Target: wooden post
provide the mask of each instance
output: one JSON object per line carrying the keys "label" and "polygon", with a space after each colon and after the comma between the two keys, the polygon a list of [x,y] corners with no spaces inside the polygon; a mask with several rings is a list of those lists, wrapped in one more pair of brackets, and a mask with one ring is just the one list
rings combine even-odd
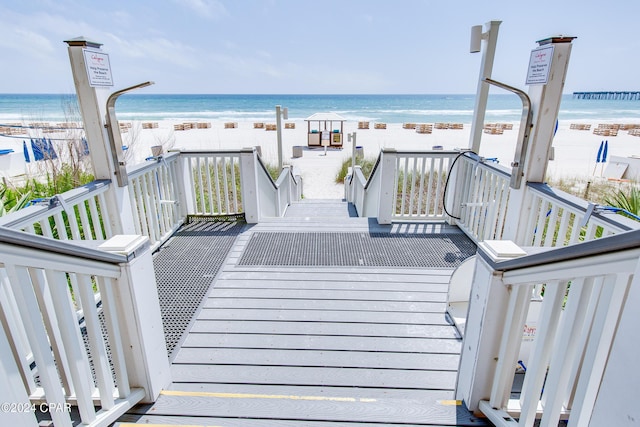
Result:
{"label": "wooden post", "polygon": [[161,390],[167,387],[171,381],[171,376],[162,321],[152,258],[147,237],[132,235],[114,237],[106,242],[103,247],[108,247],[109,251],[133,257],[128,263],[121,265],[123,274],[114,289],[114,293],[121,322],[121,332],[130,387],[142,387],[145,391],[144,402],[152,402],[156,400]]}
{"label": "wooden post", "polygon": [[255,148],[242,148],[240,155],[241,187],[242,189],[242,200],[245,213],[245,218],[248,224],[254,224],[260,222],[260,206],[259,193],[256,169],[258,165],[257,162]]}
{"label": "wooden post", "polygon": [[[90,82],[85,61],[85,51],[88,56],[93,52],[104,55],[100,48],[101,44],[81,38],[66,40],[79,105],[88,145],[95,178],[113,180],[115,176],[115,166],[113,162],[113,156],[105,127],[106,104],[109,93],[109,86],[92,86]],[[128,186],[119,187],[113,183],[105,195],[109,209],[105,219],[109,221],[113,234],[134,234],[135,230]]]}
{"label": "wooden post", "polygon": [[380,174],[380,191],[377,215],[377,220],[379,224],[391,224],[394,211],[395,211],[396,177],[397,150],[393,149],[384,148],[381,154],[382,158],[380,164],[381,169]]}
{"label": "wooden post", "polygon": [[[471,411],[477,411],[480,400],[489,400],[496,391],[492,389],[498,368],[499,374],[497,380],[502,383],[512,381],[513,377],[511,373],[517,359],[518,349],[511,349],[507,352],[509,360],[499,360],[501,346],[514,341],[502,342],[505,321],[509,315],[514,324],[510,330],[516,334],[522,330],[531,297],[530,289],[525,287],[519,289],[520,294],[517,299],[520,305],[509,304],[511,293],[516,291],[503,284],[501,273],[495,271],[479,252],[477,259],[472,283],[467,320],[465,327],[456,388],[456,399],[463,400]],[[478,251],[494,261],[517,256],[505,254],[502,258],[495,257],[487,249],[494,244],[490,241],[485,241],[478,246]]]}
{"label": "wooden post", "polygon": [[456,387],[456,399],[463,400],[471,411],[478,411],[479,400],[489,400],[500,346],[502,327],[504,323],[509,295],[507,287],[502,284],[501,276],[494,271],[482,257],[477,256],[466,325]]}
{"label": "wooden post", "polygon": [[640,331],[637,326],[637,314],[640,307],[640,259],[631,282],[615,335],[604,374],[590,418],[590,426],[607,425],[624,426],[636,424],[640,417],[640,408],[632,403],[640,380],[640,371],[633,368],[637,363],[637,357],[640,344]]}
{"label": "wooden post", "polygon": [[179,210],[181,217],[186,218],[189,213],[195,212],[195,207],[194,203],[195,199],[193,192],[195,187],[192,184],[192,170],[190,158],[182,155],[180,155],[176,161],[176,174],[178,182],[177,194],[179,203]]}
{"label": "wooden post", "polygon": [[[573,37],[566,37],[562,38],[550,38],[537,42],[542,46],[549,44],[553,46],[553,51],[546,84],[531,84],[528,94],[532,104],[533,118],[533,126],[524,162],[523,173],[524,182],[544,182],[556,125],[572,44]],[[522,185],[519,189],[511,189],[503,235],[503,239],[511,240],[518,244],[526,245],[525,238],[526,219],[530,208],[526,185]]]}

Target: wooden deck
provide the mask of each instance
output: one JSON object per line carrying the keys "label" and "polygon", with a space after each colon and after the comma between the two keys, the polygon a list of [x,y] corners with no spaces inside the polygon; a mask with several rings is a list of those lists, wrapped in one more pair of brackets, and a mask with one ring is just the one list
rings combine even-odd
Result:
{"label": "wooden deck", "polygon": [[318,427],[346,425],[370,426],[397,425],[486,425],[453,399],[461,341],[445,316],[446,294],[452,269],[439,269],[343,266],[278,266],[244,265],[239,262],[254,233],[319,232],[404,232],[422,234],[443,231],[441,226],[411,225],[380,226],[362,218],[350,218],[346,204],[312,201],[293,206],[287,218],[272,220],[250,227],[240,234],[172,365],[173,383],[152,406],[140,406],[121,419],[123,427],[129,423],[165,425],[266,426],[307,426]]}

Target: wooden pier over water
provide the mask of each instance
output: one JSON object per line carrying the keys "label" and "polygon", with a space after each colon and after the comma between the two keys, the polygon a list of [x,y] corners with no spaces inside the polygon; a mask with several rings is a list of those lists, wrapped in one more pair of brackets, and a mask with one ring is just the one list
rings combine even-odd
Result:
{"label": "wooden pier over water", "polygon": [[[347,202],[307,200],[290,205],[286,216],[246,227],[237,237],[186,337],[177,350],[172,365],[173,383],[153,405],[137,407],[120,419],[122,427],[131,423],[156,425],[277,426],[303,426],[326,427],[349,424],[354,426],[487,425],[484,420],[474,417],[453,397],[462,341],[445,314],[449,278],[456,266],[475,251],[475,246],[459,229],[441,224],[400,224],[381,226],[367,218],[353,218]],[[192,245],[190,258],[197,258],[198,245]],[[169,240],[168,246],[181,247],[181,243]],[[200,245],[207,245],[206,238],[198,237]],[[193,229],[184,238],[197,235]]]}
{"label": "wooden pier over water", "polygon": [[603,100],[640,100],[640,91],[599,91],[597,92],[573,92],[573,98],[576,99]]}

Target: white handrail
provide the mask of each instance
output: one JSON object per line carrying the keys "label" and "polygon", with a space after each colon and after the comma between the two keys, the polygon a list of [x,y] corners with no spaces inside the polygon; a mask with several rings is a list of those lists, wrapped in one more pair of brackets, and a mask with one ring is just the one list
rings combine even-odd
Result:
{"label": "white handrail", "polygon": [[105,195],[112,183],[108,180],[99,180],[45,200],[40,203],[0,217],[0,226],[63,240],[103,240],[112,237],[112,233],[109,221],[105,220],[104,216],[109,214],[108,205],[105,200]]}
{"label": "white handrail", "polygon": [[185,172],[183,176],[184,180],[183,187],[188,195],[190,208],[187,214],[200,215],[231,215],[243,212],[243,201],[241,191],[239,191],[241,178],[240,165],[240,151],[181,151],[180,156]]}
{"label": "white handrail", "polygon": [[529,204],[530,208],[522,240],[518,243],[527,246],[537,246],[552,247],[569,245],[582,241],[586,241],[609,235],[640,228],[640,222],[631,220],[620,215],[607,215],[600,213],[591,214],[585,227],[581,227],[581,223],[588,210],[588,202],[556,189],[551,188],[544,184],[528,184]]}
{"label": "white handrail", "polygon": [[[92,426],[106,426],[145,396],[145,389],[131,388],[126,353],[130,352],[130,344],[123,341],[121,330],[132,326],[122,324],[121,299],[116,299],[113,290],[123,286],[123,267],[128,261],[126,256],[108,254],[32,236],[26,244],[21,243],[27,238],[21,234],[4,229],[0,241],[0,272],[2,320],[6,328],[0,327],[0,331],[7,346],[0,346],[3,372],[20,374],[12,378],[3,378],[5,386],[11,385],[24,400],[18,403],[25,409],[44,401],[56,426],[71,426],[70,405],[77,406],[83,423]],[[38,425],[34,415],[21,421],[28,425]],[[10,415],[0,413],[0,424],[6,425]],[[90,350],[84,345],[82,330],[86,330]],[[83,320],[79,324],[76,307],[82,308]],[[71,282],[77,290],[74,302],[70,288]],[[20,322],[11,322],[10,313],[15,313]],[[97,306],[95,290],[101,298],[101,304]],[[27,361],[35,361],[35,371],[30,365]],[[60,251],[51,251],[53,246],[60,247]],[[39,385],[33,379],[36,375],[39,379]]]}
{"label": "white handrail", "polygon": [[480,158],[471,154],[464,154],[459,159],[455,173],[457,177],[455,189],[456,195],[454,199],[456,204],[450,208],[461,218],[456,223],[464,232],[476,241],[501,239],[506,217],[510,190],[509,184],[511,175],[503,168],[482,162]]}
{"label": "white handrail", "polygon": [[130,203],[132,208],[133,223],[137,234],[148,236],[153,249],[157,248],[177,230],[183,222],[183,216],[180,210],[178,189],[181,184],[178,180],[177,164],[179,153],[171,153],[164,156],[131,169],[128,174]]}
{"label": "white handrail", "polygon": [[[622,312],[638,308],[625,307],[626,296],[640,262],[640,230],[600,239],[508,261],[496,261],[481,244],[479,251],[481,256],[477,263],[465,334],[458,387],[458,397],[463,398],[471,409],[479,408],[497,426],[531,426],[536,417],[542,417],[541,426],[558,426],[559,419],[568,417],[573,425],[588,425]],[[533,289],[544,284],[544,293],[520,398],[509,399]],[[509,417],[519,418],[518,424]]]}

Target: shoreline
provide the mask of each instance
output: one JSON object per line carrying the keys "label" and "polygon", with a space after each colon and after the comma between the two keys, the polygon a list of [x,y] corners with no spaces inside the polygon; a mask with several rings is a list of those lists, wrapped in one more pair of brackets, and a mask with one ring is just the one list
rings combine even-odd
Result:
{"label": "shoreline", "polygon": [[[375,129],[372,121],[369,129],[358,129],[358,122],[348,121],[344,123],[343,149],[328,148],[326,156],[323,148],[307,148],[307,123],[303,120],[288,120],[282,123],[293,123],[296,128],[282,128],[283,163],[292,165],[303,178],[305,198],[344,198],[344,184],[335,184],[335,178],[343,161],[351,158],[352,143],[347,141],[347,134],[355,132],[357,137],[357,145],[363,148],[365,158],[376,158],[382,148],[393,148],[399,150],[431,150],[433,146],[441,146],[445,150],[449,150],[468,147],[471,125],[464,123],[462,129],[438,129],[434,127],[431,134],[421,134],[412,129],[404,129],[402,123],[387,123],[386,129]],[[133,161],[129,160],[130,165],[139,163],[151,155],[151,147],[175,140],[171,149],[237,149],[260,146],[264,163],[277,164],[277,132],[263,129],[255,129],[253,121],[235,121],[237,128],[225,128],[226,121],[208,120],[194,121],[201,123],[211,123],[209,128],[182,130],[174,130],[174,125],[189,122],[185,120],[158,120],[156,128],[142,129],[142,122],[132,121],[132,128],[122,134],[123,144],[130,146],[133,151]],[[593,176],[600,141],[608,140],[609,156],[627,157],[640,155],[640,138],[631,135],[626,131],[619,131],[617,136],[600,136],[593,133],[594,128],[605,121],[590,121],[591,131],[570,129],[572,123],[581,123],[576,120],[570,122],[561,120],[554,141],[555,160],[550,160],[547,175],[554,178],[589,178]],[[502,135],[483,134],[479,155],[489,158],[496,157],[501,165],[508,167],[513,159],[519,124],[515,123],[512,130],[505,130]],[[14,150],[13,154],[0,156],[0,169],[5,174],[25,169],[22,145],[23,140],[30,141],[28,136],[16,138],[0,137],[0,148],[10,148]],[[303,157],[293,158],[293,146],[302,146]],[[594,176],[599,177],[602,168],[600,163]]]}

